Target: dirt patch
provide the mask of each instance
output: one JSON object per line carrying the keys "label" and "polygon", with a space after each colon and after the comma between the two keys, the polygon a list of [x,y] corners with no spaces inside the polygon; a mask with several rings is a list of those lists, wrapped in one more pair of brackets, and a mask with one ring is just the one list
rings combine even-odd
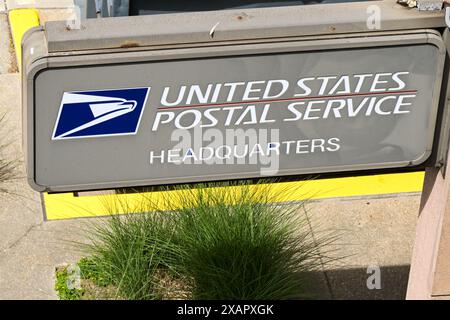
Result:
{"label": "dirt patch", "polygon": [[[56,279],[55,288],[61,300],[127,300],[118,293],[118,288],[111,284],[101,284],[94,279],[81,277],[80,281],[77,288],[69,288],[70,277],[67,265],[56,267]],[[153,298],[160,300],[188,300],[192,299],[190,288],[187,281],[181,278],[175,277],[166,270],[158,270],[154,276]]]}
{"label": "dirt patch", "polygon": [[117,288],[111,285],[105,287],[96,285],[92,280],[86,279],[81,280],[81,285],[84,290],[83,297],[82,295],[82,300],[125,300],[119,296],[117,292]]}
{"label": "dirt patch", "polygon": [[188,300],[192,299],[191,293],[187,284],[187,281],[182,279],[171,276],[168,272],[163,270],[156,271],[155,280],[155,290],[157,294],[161,300]]}
{"label": "dirt patch", "polygon": [[[188,289],[187,282],[173,277],[167,272],[159,270],[155,276],[156,277],[155,292],[156,297],[161,300],[187,300],[191,299],[191,295]],[[118,294],[117,287],[112,285],[104,286],[100,286],[90,279],[82,279],[81,282],[83,293],[81,300],[126,300]]]}

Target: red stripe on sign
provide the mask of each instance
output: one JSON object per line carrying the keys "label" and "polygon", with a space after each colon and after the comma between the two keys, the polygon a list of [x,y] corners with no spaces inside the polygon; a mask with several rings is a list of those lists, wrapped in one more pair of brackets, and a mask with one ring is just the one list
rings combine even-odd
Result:
{"label": "red stripe on sign", "polygon": [[262,103],[271,103],[284,102],[295,101],[310,100],[327,99],[348,97],[361,96],[393,95],[408,94],[413,94],[418,92],[418,90],[402,90],[404,91],[381,92],[357,93],[341,95],[321,96],[306,97],[292,98],[265,100],[246,101],[234,102],[219,103],[211,104],[202,104],[188,105],[172,107],[159,107],[158,110],[172,110],[190,108],[217,107],[235,106],[242,105],[246,105]]}

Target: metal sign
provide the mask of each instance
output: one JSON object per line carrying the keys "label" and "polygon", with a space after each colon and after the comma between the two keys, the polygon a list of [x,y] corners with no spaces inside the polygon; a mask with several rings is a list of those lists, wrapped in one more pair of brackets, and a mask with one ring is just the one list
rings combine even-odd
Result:
{"label": "metal sign", "polygon": [[[49,55],[43,51],[41,58],[32,60],[26,71],[25,141],[27,150],[29,182],[38,191],[73,191],[231,179],[404,167],[417,165],[426,161],[432,152],[445,50],[439,34],[428,31],[415,31],[401,35],[395,34],[353,35],[339,40],[328,38],[311,41],[291,41],[152,51],[125,51],[94,55],[74,54],[71,58]],[[27,40],[35,47],[42,38],[42,31]]]}

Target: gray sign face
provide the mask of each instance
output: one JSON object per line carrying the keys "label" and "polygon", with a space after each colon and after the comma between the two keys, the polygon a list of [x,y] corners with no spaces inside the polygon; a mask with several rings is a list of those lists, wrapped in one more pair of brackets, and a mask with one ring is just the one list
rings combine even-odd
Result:
{"label": "gray sign face", "polygon": [[421,164],[431,153],[437,109],[442,58],[438,46],[431,44],[411,44],[407,45],[305,52],[291,52],[130,63],[123,64],[45,69],[35,77],[34,187],[54,191],[66,191],[228,179],[399,167]]}

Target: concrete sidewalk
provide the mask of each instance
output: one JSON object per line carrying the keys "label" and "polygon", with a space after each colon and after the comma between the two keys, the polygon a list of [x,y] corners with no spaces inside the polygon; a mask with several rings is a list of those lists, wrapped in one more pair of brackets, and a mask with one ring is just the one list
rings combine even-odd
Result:
{"label": "concrete sidewalk", "polygon": [[[325,279],[330,297],[336,299],[404,299],[406,295],[410,262],[415,234],[415,229],[420,200],[420,195],[401,195],[396,197],[380,198],[329,200],[314,203],[310,205],[308,214],[311,221],[311,228],[317,238],[323,233],[330,232],[338,237],[335,244],[326,247],[329,256],[339,258],[336,262],[324,269]],[[368,273],[368,267],[379,267],[381,272],[381,289],[368,290],[367,281],[372,273]]]}
{"label": "concrete sidewalk", "polygon": [[6,186],[11,194],[0,194],[0,299],[57,299],[54,289],[54,276],[55,266],[66,263],[71,263],[77,261],[80,255],[69,241],[82,241],[84,237],[80,235],[81,229],[87,222],[79,221],[72,221],[44,223],[41,204],[40,195],[31,190],[26,182],[21,149],[20,98],[20,75],[16,73],[9,73],[14,63],[14,58],[10,49],[10,36],[5,12],[0,14],[0,116],[5,114],[5,120],[0,128],[1,143],[9,144],[6,150],[8,158],[21,160],[18,172],[19,178]]}
{"label": "concrete sidewalk", "polygon": [[[331,248],[337,257],[347,256],[333,266],[318,273],[316,289],[323,298],[347,299],[358,298],[381,299],[404,299],[420,197],[416,194],[374,199],[337,199],[311,203],[308,207],[311,229],[318,238],[320,231],[327,230],[340,235],[338,242]],[[54,289],[54,277],[55,267],[62,264],[75,262],[80,258],[81,254],[73,243],[86,241],[82,230],[92,224],[93,220],[80,220],[44,222],[42,212],[40,195],[30,189],[25,179],[23,162],[20,166],[19,178],[8,186],[12,194],[0,195],[0,299],[57,299]],[[0,128],[0,136],[6,138],[11,144],[6,152],[9,158],[24,160],[21,149],[20,98],[20,77],[18,73],[11,73],[14,60],[10,47],[10,36],[5,12],[0,14],[0,114],[6,113],[6,126]],[[368,266],[381,266],[382,290],[368,290],[366,283]]]}
{"label": "concrete sidewalk", "polygon": [[[82,230],[93,220],[85,221],[43,222],[43,216],[40,195],[30,189],[24,177],[23,160],[18,172],[19,178],[6,186],[11,194],[0,194],[0,299],[57,299],[54,289],[54,281],[55,267],[62,264],[77,262],[80,255],[74,242],[82,242],[84,238]],[[6,113],[6,126],[0,129],[1,137],[7,137],[7,142],[12,142],[7,151],[11,159],[23,159],[20,143],[21,139],[19,116],[20,112],[19,96],[20,80],[19,74],[1,74],[0,79],[0,114]]]}
{"label": "concrete sidewalk", "polygon": [[4,74],[9,73],[14,71],[15,60],[12,54],[11,54],[13,50],[12,45],[11,38],[4,32],[8,30],[8,22],[6,14],[0,12],[0,74]]}

